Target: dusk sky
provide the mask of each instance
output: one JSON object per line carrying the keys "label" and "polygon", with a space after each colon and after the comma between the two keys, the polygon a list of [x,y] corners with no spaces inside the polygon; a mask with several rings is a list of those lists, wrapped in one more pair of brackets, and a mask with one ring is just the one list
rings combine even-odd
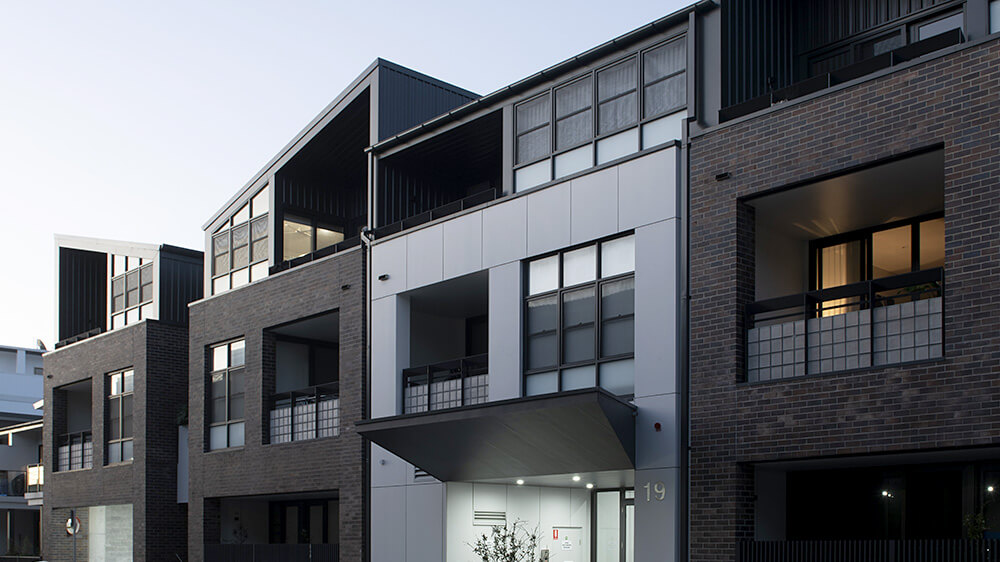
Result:
{"label": "dusk sky", "polygon": [[55,233],[177,245],[203,250],[202,224],[378,56],[484,95],[685,6],[689,1],[642,1],[613,5],[577,1],[441,2],[221,2],[63,2],[2,0],[5,26],[0,36],[0,167],[3,171],[4,218],[0,223],[4,267],[0,279],[0,344],[32,347],[39,338],[51,349],[55,342],[54,303]]}

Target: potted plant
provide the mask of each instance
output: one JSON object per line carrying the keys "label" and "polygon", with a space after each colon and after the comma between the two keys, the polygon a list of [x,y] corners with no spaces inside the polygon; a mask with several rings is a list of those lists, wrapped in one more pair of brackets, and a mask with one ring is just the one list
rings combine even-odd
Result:
{"label": "potted plant", "polygon": [[537,527],[531,531],[526,530],[526,521],[517,520],[510,524],[492,526],[489,534],[484,533],[476,540],[475,544],[470,544],[475,554],[484,562],[535,562],[539,539]]}

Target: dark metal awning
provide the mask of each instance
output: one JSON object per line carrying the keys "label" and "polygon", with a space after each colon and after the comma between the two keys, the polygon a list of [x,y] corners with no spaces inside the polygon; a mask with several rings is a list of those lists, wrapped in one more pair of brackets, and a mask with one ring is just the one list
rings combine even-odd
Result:
{"label": "dark metal awning", "polygon": [[601,389],[587,389],[541,396],[515,399],[453,409],[365,421],[356,424],[360,434],[441,481],[470,481],[557,474],[633,469],[635,457],[635,406]]}

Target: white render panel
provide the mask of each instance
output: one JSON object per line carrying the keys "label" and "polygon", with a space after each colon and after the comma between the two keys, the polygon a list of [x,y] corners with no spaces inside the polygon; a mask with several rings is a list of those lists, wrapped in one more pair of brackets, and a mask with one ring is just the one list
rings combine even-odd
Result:
{"label": "white render panel", "polygon": [[677,251],[679,220],[674,219],[635,229],[635,244],[636,271],[635,280],[635,393],[636,397],[678,392],[676,372],[677,364],[677,328],[678,276]]}
{"label": "white render panel", "polygon": [[411,465],[376,444],[371,443],[371,487],[400,486],[406,484],[408,471],[412,476],[413,469]]}
{"label": "white render panel", "polygon": [[443,226],[439,224],[430,227],[418,230],[408,235],[407,252],[407,288],[412,289],[444,280],[443,269]]}
{"label": "white render panel", "polygon": [[[406,274],[407,248],[407,237],[399,237],[374,246],[372,258],[372,299],[377,299],[384,296],[391,295],[406,289],[407,285]],[[383,281],[378,278],[383,275],[389,275],[388,279]]]}
{"label": "white render panel", "polygon": [[531,194],[527,198],[527,254],[531,256],[559,249],[571,245],[570,204],[571,197],[570,182],[566,182],[546,188]]}
{"label": "white render panel", "polygon": [[618,168],[614,167],[580,177],[571,181],[571,244],[577,244],[612,235],[618,232]]}
{"label": "white render panel", "polygon": [[489,269],[489,306],[488,310],[489,358],[489,400],[493,401],[521,397],[521,322],[522,312],[521,263],[516,261]]}
{"label": "white render panel", "polygon": [[372,381],[371,406],[372,418],[397,415],[402,399],[401,382],[401,370],[409,363],[409,300],[403,297],[393,295],[372,301]]}
{"label": "white render panel", "polygon": [[527,255],[527,197],[521,197],[489,207],[482,211],[483,219],[483,232],[482,236],[483,252],[483,267],[489,267],[521,259]]}
{"label": "white render panel", "polygon": [[371,562],[398,562],[406,560],[406,536],[407,512],[406,507],[406,487],[371,488],[371,522],[387,532],[377,532],[371,533]]}
{"label": "white render panel", "polygon": [[[406,486],[406,562],[421,562],[444,559],[444,484],[421,486]],[[384,531],[390,533],[395,530],[387,526]]]}
{"label": "white render panel", "polygon": [[[679,393],[634,398],[637,408],[636,429],[636,468],[643,469],[679,467],[678,449],[680,436],[678,408]],[[659,431],[654,428],[657,422],[661,427]]]}
{"label": "white render panel", "polygon": [[443,264],[444,278],[448,279],[482,270],[483,268],[483,219],[481,211],[460,217],[444,223],[443,228],[444,259]]}
{"label": "white render panel", "polygon": [[626,162],[618,166],[619,194],[619,229],[626,230],[677,216],[678,182],[677,164],[678,152],[675,148],[669,148],[651,154],[647,156]]}

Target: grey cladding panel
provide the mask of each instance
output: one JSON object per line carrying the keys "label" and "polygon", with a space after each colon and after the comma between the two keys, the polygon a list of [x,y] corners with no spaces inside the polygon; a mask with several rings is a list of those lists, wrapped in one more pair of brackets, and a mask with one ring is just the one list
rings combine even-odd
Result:
{"label": "grey cladding panel", "polygon": [[66,248],[59,248],[59,284],[58,339],[61,341],[97,328],[106,329],[107,257],[106,253]]}
{"label": "grey cladding panel", "polygon": [[378,97],[379,109],[379,141],[383,140],[475,99],[475,98],[455,90],[446,88],[441,85],[382,66],[379,70],[379,92]]}
{"label": "grey cladding panel", "polygon": [[166,322],[186,324],[188,315],[188,303],[201,299],[203,295],[203,280],[202,276],[203,260],[201,253],[187,250],[180,252],[174,252],[168,249],[161,248],[159,265],[160,269],[159,302],[159,320]]}

